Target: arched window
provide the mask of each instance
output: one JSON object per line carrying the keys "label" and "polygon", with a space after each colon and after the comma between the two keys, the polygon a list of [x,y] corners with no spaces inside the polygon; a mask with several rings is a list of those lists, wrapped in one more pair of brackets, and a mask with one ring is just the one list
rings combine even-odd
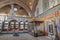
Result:
{"label": "arched window", "polygon": [[49,8],[51,8],[56,5],[58,4],[57,0],[49,0]]}
{"label": "arched window", "polygon": [[39,15],[39,8],[37,8],[36,7],[35,16]]}
{"label": "arched window", "polygon": [[28,22],[25,22],[25,29],[28,29]]}
{"label": "arched window", "polygon": [[24,22],[21,21],[20,24],[20,29],[22,29],[23,31],[24,27]]}

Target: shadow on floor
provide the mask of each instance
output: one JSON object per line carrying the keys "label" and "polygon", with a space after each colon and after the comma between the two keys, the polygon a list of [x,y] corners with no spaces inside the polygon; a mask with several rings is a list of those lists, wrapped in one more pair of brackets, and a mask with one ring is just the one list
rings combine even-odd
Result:
{"label": "shadow on floor", "polygon": [[60,38],[58,37],[56,37],[55,40],[60,40]]}

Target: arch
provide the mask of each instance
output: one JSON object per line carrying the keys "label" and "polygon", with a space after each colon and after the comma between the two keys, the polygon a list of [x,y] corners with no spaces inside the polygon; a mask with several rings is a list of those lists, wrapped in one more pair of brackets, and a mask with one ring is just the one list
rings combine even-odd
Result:
{"label": "arch", "polygon": [[17,20],[12,20],[8,23],[13,22],[17,22]]}
{"label": "arch", "polygon": [[[39,0],[35,0],[33,4],[32,11],[31,13],[35,13],[36,7],[38,3]],[[31,16],[35,16],[33,15],[35,14],[31,15]]]}
{"label": "arch", "polygon": [[[31,10],[27,5],[20,1],[16,1],[14,0],[13,3],[14,4],[16,4],[24,8],[27,12],[30,17],[31,17]],[[1,8],[7,5],[10,5],[12,3],[10,1],[6,1],[1,3],[0,4],[1,4],[0,7]]]}
{"label": "arch", "polygon": [[9,22],[9,27],[11,23],[12,22],[16,23],[18,21],[16,20],[12,20],[10,21]]}
{"label": "arch", "polygon": [[[16,24],[17,20],[12,20],[10,21],[9,22],[9,30],[11,30],[15,29],[14,30],[14,32],[16,27]],[[13,28],[11,28],[11,22],[14,22],[13,26],[14,25],[13,27],[14,27],[14,28]]]}

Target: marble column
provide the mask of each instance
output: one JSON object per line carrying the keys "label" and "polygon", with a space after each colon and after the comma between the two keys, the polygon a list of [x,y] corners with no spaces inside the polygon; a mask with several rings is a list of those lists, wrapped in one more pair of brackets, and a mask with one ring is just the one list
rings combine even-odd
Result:
{"label": "marble column", "polygon": [[37,29],[36,24],[36,22],[32,22],[34,23],[34,37],[38,37]]}
{"label": "marble column", "polygon": [[30,32],[30,27],[28,22],[28,32]]}

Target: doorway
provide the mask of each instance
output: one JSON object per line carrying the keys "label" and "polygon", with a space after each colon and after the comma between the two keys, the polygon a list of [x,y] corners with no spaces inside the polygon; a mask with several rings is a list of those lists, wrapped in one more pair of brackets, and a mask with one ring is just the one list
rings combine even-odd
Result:
{"label": "doorway", "polygon": [[12,33],[17,31],[18,32],[19,31],[18,27],[19,29],[19,22],[18,22],[15,20],[11,20],[9,23],[9,32],[13,32]]}
{"label": "doorway", "polygon": [[55,33],[54,26],[55,28],[54,24],[54,20],[49,20],[48,23],[48,37],[52,37],[55,38]]}
{"label": "doorway", "polygon": [[50,23],[48,26],[48,34],[49,36],[54,35],[54,24]]}
{"label": "doorway", "polygon": [[9,33],[10,34],[16,32],[21,33],[25,33],[29,32],[28,29],[29,29],[28,26],[28,22],[22,22],[24,21],[20,22],[22,21],[18,22],[17,20],[11,20],[9,21],[4,21],[3,24],[3,27],[1,22],[0,24],[0,32],[3,33]]}
{"label": "doorway", "polygon": [[9,24],[10,28],[9,26],[9,31],[14,32],[20,32],[18,33],[28,32],[28,23],[26,22],[21,21],[19,22],[15,20],[11,20]]}

